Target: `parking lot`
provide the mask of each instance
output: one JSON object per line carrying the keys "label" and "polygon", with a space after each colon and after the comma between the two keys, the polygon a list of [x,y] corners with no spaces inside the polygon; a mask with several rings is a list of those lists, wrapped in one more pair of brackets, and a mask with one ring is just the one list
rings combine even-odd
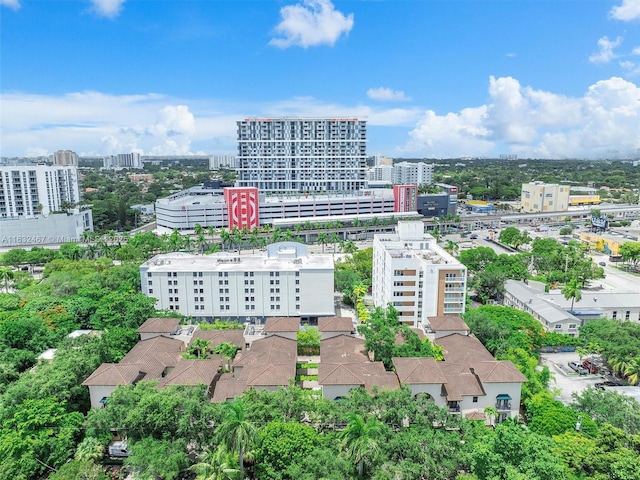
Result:
{"label": "parking lot", "polygon": [[579,375],[567,365],[571,361],[579,362],[579,356],[574,352],[562,352],[560,353],[547,353],[541,354],[541,358],[542,364],[548,366],[553,376],[549,386],[550,390],[558,389],[559,391],[555,398],[566,404],[572,403],[573,399],[572,394],[581,392],[589,387],[593,387],[595,384],[604,380],[603,375],[595,374]]}

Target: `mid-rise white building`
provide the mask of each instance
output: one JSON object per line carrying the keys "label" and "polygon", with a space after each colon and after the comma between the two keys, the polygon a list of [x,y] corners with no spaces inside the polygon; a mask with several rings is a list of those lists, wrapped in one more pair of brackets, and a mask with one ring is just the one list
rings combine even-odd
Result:
{"label": "mid-rise white building", "polygon": [[440,317],[450,315],[459,315],[464,312],[465,304],[467,269],[461,263],[439,246],[432,236],[424,232],[424,223],[420,221],[399,221],[395,234],[382,234],[374,236],[373,250],[373,299],[375,307],[384,307],[391,303],[399,313],[399,321],[415,326],[429,327],[428,317]]}
{"label": "mid-rise white building", "polygon": [[393,165],[393,184],[401,184],[429,185],[433,183],[433,164],[422,162],[417,163],[411,162],[401,162]]}
{"label": "mid-rise white building", "polygon": [[256,187],[262,192],[353,192],[364,188],[366,183],[366,121],[355,118],[249,118],[237,122],[238,130],[238,187]]}
{"label": "mid-rise white building", "polygon": [[391,165],[381,165],[372,167],[369,171],[369,180],[376,182],[386,182],[392,185],[394,176],[394,167]]}
{"label": "mid-rise white building", "polygon": [[80,199],[79,192],[77,166],[58,166],[27,164],[17,164],[15,165],[0,165],[0,218],[32,218],[39,214],[47,215],[52,212],[62,210],[65,201],[69,204],[76,204]]}
{"label": "mid-rise white building", "polygon": [[103,167],[106,169],[114,169],[114,170],[127,168],[132,169],[142,169],[143,167],[142,157],[139,153],[133,152],[134,153],[111,155],[103,157]]}
{"label": "mid-rise white building", "polygon": [[195,255],[183,253],[160,254],[141,265],[142,292],[157,299],[156,308],[174,311],[200,319],[252,320],[275,316],[294,316],[309,320],[335,315],[333,292],[334,263],[331,255],[309,255],[305,245],[293,242],[282,242],[269,245],[265,253],[250,256],[224,252],[212,255]]}

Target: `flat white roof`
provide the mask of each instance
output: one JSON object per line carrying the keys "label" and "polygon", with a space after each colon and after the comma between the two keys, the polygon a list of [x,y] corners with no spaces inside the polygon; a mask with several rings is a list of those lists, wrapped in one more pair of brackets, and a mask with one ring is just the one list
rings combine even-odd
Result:
{"label": "flat white roof", "polygon": [[322,270],[334,268],[333,258],[331,254],[322,255],[318,254],[307,256],[301,256],[293,258],[269,257],[265,253],[261,255],[241,255],[224,252],[210,255],[198,255],[176,252],[177,253],[162,254],[155,256],[143,264],[149,271],[164,272],[182,271],[186,272],[243,271],[287,271],[305,269],[315,269]]}

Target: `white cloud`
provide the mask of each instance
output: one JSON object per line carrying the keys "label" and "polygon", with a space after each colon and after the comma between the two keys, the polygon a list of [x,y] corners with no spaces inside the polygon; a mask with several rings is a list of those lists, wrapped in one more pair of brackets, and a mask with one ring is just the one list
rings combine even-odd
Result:
{"label": "white cloud", "polygon": [[614,19],[624,21],[630,21],[640,19],[640,0],[622,0],[622,4],[618,6],[613,7],[609,13],[609,16]]}
{"label": "white cloud", "polygon": [[609,40],[606,35],[598,40],[598,44],[599,52],[592,54],[589,58],[590,63],[607,63],[616,58],[618,56],[614,53],[613,49],[619,46],[622,42],[622,38],[618,37],[614,40]]}
{"label": "white cloud", "polygon": [[109,18],[114,18],[118,16],[126,0],[90,0],[93,6],[93,11],[97,14]]}
{"label": "white cloud", "polygon": [[640,147],[640,88],[629,81],[616,77],[600,81],[589,87],[584,96],[574,98],[521,86],[517,80],[510,77],[496,78],[491,77],[489,83],[490,100],[486,105],[462,110],[458,113],[439,115],[432,111],[425,112],[409,135],[409,142],[399,150],[406,155],[442,157],[477,156],[504,153],[505,149],[523,156],[543,158],[590,157],[596,158],[606,156],[610,151],[615,150],[634,156]]}
{"label": "white cloud", "polygon": [[408,101],[412,99],[406,96],[403,91],[399,91],[393,90],[389,88],[383,87],[373,88],[367,90],[367,96],[373,100],[386,101]]}
{"label": "white cloud", "polygon": [[280,9],[282,20],[274,29],[281,37],[272,39],[268,44],[281,48],[287,48],[293,46],[299,46],[305,48],[324,44],[333,46],[340,36],[351,31],[354,24],[353,14],[345,15],[339,11],[335,10],[334,6],[330,0],[304,0],[301,4],[285,6]]}
{"label": "white cloud", "polygon": [[0,0],[0,5],[3,5],[14,10],[16,10],[20,8],[21,7],[20,2],[19,0]]}
{"label": "white cloud", "polygon": [[636,47],[632,50],[631,55],[640,55],[640,47]]}

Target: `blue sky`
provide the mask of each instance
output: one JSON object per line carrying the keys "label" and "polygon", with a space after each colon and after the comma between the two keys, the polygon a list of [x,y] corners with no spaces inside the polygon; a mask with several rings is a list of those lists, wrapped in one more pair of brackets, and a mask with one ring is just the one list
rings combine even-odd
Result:
{"label": "blue sky", "polygon": [[178,0],[0,0],[0,156],[32,156],[67,148],[89,156],[137,151],[145,154],[236,153],[236,121],[247,117],[314,116],[355,116],[368,120],[369,153],[398,157],[435,157],[494,156],[513,153],[522,158],[611,157],[640,158],[640,0]]}

